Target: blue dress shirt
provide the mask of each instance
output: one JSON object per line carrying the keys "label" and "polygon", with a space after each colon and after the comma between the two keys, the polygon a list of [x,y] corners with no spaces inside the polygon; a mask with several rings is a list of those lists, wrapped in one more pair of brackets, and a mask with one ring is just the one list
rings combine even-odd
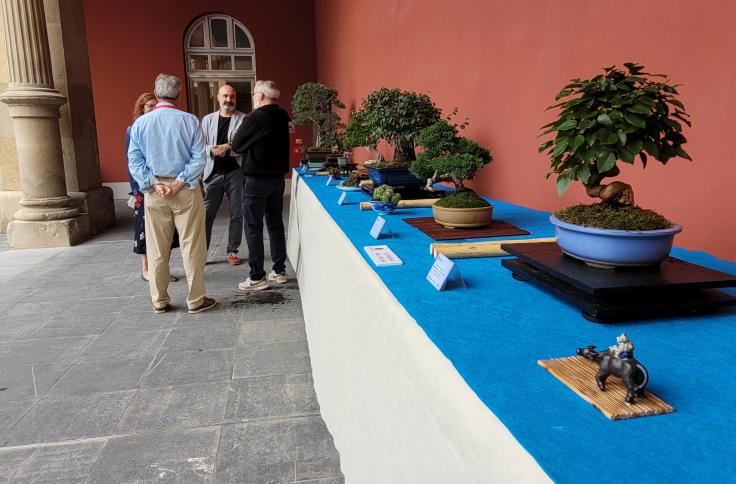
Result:
{"label": "blue dress shirt", "polygon": [[190,190],[196,188],[206,164],[205,143],[199,120],[196,116],[174,108],[171,103],[159,103],[154,110],[140,117],[133,123],[130,134],[130,142],[127,153],[130,173],[138,183],[142,192],[149,193],[156,182],[155,177],[172,177],[186,184]]}

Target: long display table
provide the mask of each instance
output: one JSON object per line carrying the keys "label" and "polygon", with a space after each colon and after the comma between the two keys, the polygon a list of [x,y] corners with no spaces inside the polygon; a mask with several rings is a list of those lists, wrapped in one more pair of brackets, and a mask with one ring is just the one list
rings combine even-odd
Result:
{"label": "long display table", "polygon": [[[334,437],[347,483],[462,483],[615,480],[696,482],[733,480],[736,475],[736,417],[733,411],[736,395],[732,382],[736,357],[736,311],[730,308],[712,316],[662,319],[600,326],[583,319],[577,309],[533,286],[513,279],[498,258],[456,260],[468,288],[438,292],[424,279],[434,259],[429,255],[429,238],[400,219],[431,215],[428,208],[403,210],[386,217],[396,238],[377,241],[368,234],[377,214],[359,211],[357,203],[368,197],[353,193],[351,205],[337,205],[341,191],[325,185],[325,177],[304,177],[293,174],[287,253],[299,280],[316,389],[323,417]],[[677,408],[674,414],[612,422],[537,365],[537,360],[573,355],[576,348],[594,344],[606,349],[624,331],[636,344],[636,357],[650,370],[649,390]],[[536,237],[552,237],[554,228],[547,222],[548,214],[494,200],[494,217],[521,227]],[[404,262],[402,266],[374,267],[362,247],[387,243]],[[704,254],[675,248],[674,256],[736,275],[736,264]]]}

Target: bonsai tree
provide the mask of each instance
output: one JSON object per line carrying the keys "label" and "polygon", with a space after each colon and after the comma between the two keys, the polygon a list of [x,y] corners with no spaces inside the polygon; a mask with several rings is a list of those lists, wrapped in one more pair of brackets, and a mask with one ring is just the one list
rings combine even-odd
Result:
{"label": "bonsai tree", "polygon": [[343,144],[345,149],[348,150],[358,147],[365,147],[368,152],[372,154],[374,160],[379,163],[383,157],[376,147],[379,138],[374,137],[365,122],[365,115],[363,111],[357,111],[352,114],[351,118],[346,127],[343,137]]}
{"label": "bonsai tree", "polygon": [[446,120],[440,120],[422,130],[417,137],[417,142],[423,149],[412,163],[410,169],[411,173],[418,178],[428,180],[425,189],[433,191],[433,184],[440,182],[450,182],[454,184],[456,192],[438,202],[440,206],[453,207],[461,206],[465,208],[488,206],[487,202],[465,186],[465,181],[473,178],[475,174],[492,160],[490,152],[474,141],[459,136],[459,129],[463,129],[468,125],[467,121],[461,125],[451,124]]}
{"label": "bonsai tree", "polygon": [[396,89],[383,88],[368,95],[362,102],[360,120],[368,134],[366,139],[375,140],[384,139],[395,148],[394,161],[399,162],[408,162],[415,159],[415,139],[421,130],[439,120],[441,111],[436,107],[427,95],[413,92]]}
{"label": "bonsai tree", "polygon": [[315,131],[315,144],[309,151],[321,151],[336,152],[340,149],[341,141],[338,131],[345,127],[340,121],[340,117],[333,111],[333,107],[344,108],[344,104],[339,100],[337,90],[319,83],[304,83],[296,89],[292,102],[293,124],[298,125],[304,125],[311,124]]}
{"label": "bonsai tree", "polygon": [[631,186],[620,181],[603,184],[603,179],[619,175],[618,161],[633,164],[638,156],[644,168],[650,157],[664,164],[673,157],[692,159],[682,147],[686,140],[682,133],[682,123],[691,126],[683,104],[677,98],[677,86],[670,85],[664,75],[646,73],[644,67],[633,63],[625,63],[625,71],[612,67],[604,68],[604,73],[587,80],[573,79],[557,94],[556,99],[563,101],[547,109],[561,108],[556,120],[542,127],[542,135],[553,134],[554,138],[539,146],[539,152],[547,152],[551,159],[551,170],[546,176],[557,174],[557,190],[561,196],[573,181],[581,181],[589,197],[600,198],[605,210],[634,205],[634,194]]}

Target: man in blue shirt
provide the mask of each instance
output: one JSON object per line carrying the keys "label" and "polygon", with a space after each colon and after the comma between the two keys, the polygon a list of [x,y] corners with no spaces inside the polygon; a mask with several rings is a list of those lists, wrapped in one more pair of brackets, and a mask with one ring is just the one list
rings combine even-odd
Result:
{"label": "man in blue shirt", "polygon": [[190,313],[197,313],[214,307],[217,301],[206,296],[204,281],[204,269],[206,260],[205,215],[199,180],[206,164],[204,139],[198,118],[175,108],[174,103],[180,95],[181,81],[175,76],[160,74],[156,79],[154,92],[158,100],[156,107],[149,113],[138,118],[132,126],[128,156],[130,173],[138,183],[145,198],[145,230],[149,263],[149,282],[154,312],[159,313],[167,312],[171,300],[168,294],[168,285],[170,280],[169,263],[171,243],[175,228],[179,231],[181,251],[189,289],[187,304]]}

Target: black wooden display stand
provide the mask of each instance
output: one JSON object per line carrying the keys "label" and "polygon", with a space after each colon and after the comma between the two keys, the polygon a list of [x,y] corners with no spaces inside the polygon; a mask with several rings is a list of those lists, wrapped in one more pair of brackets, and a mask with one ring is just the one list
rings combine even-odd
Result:
{"label": "black wooden display stand", "polygon": [[584,317],[592,322],[609,323],[624,320],[714,312],[721,306],[736,305],[736,298],[713,288],[736,287],[736,277],[671,257],[664,261],[658,266],[642,268],[608,269],[592,268],[580,261],[564,254],[555,242],[501,245],[503,250],[519,258],[503,260],[502,265],[511,271],[516,279],[528,282],[547,290],[581,308]]}

